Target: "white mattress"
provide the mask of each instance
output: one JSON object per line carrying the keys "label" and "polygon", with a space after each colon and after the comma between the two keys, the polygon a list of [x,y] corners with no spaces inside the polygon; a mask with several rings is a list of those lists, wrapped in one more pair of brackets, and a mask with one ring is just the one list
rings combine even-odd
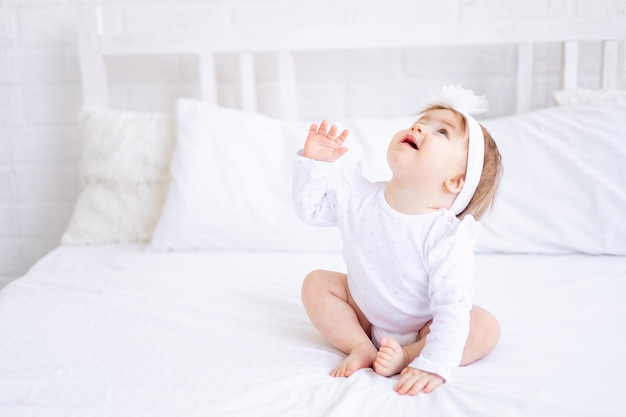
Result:
{"label": "white mattress", "polygon": [[479,255],[474,300],[497,315],[502,327],[501,343],[491,355],[475,364],[456,370],[455,378],[429,394],[403,398],[392,390],[397,377],[385,378],[363,369],[348,379],[334,379],[327,374],[343,356],[320,337],[304,313],[299,296],[301,280],[313,268],[344,269],[339,255],[323,254],[244,252],[153,253],[136,244],[75,248],[59,247],[0,293],[0,416],[389,416],[394,415],[477,416],[626,416],[623,376],[626,372],[626,257]]}

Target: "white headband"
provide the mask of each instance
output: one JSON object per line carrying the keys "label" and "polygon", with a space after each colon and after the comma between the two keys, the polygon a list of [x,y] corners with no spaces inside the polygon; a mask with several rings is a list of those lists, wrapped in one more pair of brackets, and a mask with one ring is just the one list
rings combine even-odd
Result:
{"label": "white headband", "polygon": [[488,110],[488,103],[484,96],[478,96],[474,95],[473,91],[464,89],[459,85],[449,85],[431,91],[429,98],[425,104],[426,106],[437,105],[444,105],[452,108],[462,114],[466,121],[469,133],[467,165],[464,185],[451,206],[449,210],[458,215],[465,209],[471,200],[477,188],[482,174],[484,155],[484,138],[481,126],[471,115],[484,112]]}

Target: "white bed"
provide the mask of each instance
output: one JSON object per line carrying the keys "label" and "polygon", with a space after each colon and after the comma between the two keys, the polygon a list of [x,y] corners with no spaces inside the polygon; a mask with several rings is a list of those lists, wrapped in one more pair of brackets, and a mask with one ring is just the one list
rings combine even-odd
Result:
{"label": "white bed", "polygon": [[[392,389],[398,377],[384,378],[365,368],[349,378],[332,378],[327,373],[344,357],[316,332],[300,303],[300,285],[308,271],[321,268],[344,271],[337,232],[300,223],[290,207],[291,157],[302,141],[307,122],[277,120],[254,112],[254,88],[245,81],[254,75],[244,37],[204,44],[123,37],[99,38],[90,23],[98,21],[87,8],[81,45],[86,105],[81,115],[83,150],[81,172],[84,188],[60,246],[0,292],[0,416],[376,416],[399,415],[474,416],[626,416],[622,379],[626,372],[626,230],[625,213],[626,101],[616,87],[617,54],[626,36],[624,28],[602,26],[601,30],[562,28],[533,34],[533,41],[565,42],[565,64],[576,64],[577,40],[605,42],[602,100],[525,112],[528,101],[528,42],[520,45],[519,114],[482,121],[496,139],[504,158],[505,174],[495,210],[486,216],[476,258],[474,302],[490,310],[498,319],[503,333],[498,347],[480,362],[455,370],[454,378],[427,395],[399,396]],[[242,55],[242,111],[190,99],[180,99],[174,116],[108,110],[103,56],[116,53],[199,52],[206,77],[201,82],[206,99],[214,93],[210,48],[217,52],[247,50]],[[387,173],[382,152],[403,118],[391,119],[353,119],[342,121],[354,134],[353,155],[365,159],[366,175],[380,179]],[[299,49],[367,47],[346,31],[345,42],[325,46],[297,36],[250,43],[249,48],[279,50],[284,107],[288,110],[296,79],[288,74],[293,62],[283,48]],[[446,43],[490,43],[488,33],[468,39],[458,27]],[[566,65],[561,102],[581,99],[581,94],[571,91],[572,69]],[[524,35],[510,33],[507,41],[517,43]],[[428,45],[428,38],[401,47]]]}
{"label": "white bed", "polygon": [[386,379],[366,369],[347,379],[334,379],[326,374],[343,357],[316,333],[299,303],[299,287],[305,273],[314,267],[343,268],[340,255],[272,252],[216,252],[154,253],[137,244],[81,248],[59,247],[23,277],[3,291],[0,306],[1,371],[0,415],[7,416],[174,416],[248,415],[252,416],[441,415],[506,416],[623,416],[624,402],[621,391],[624,368],[626,261],[623,257],[572,255],[482,255],[477,258],[476,302],[492,310],[502,325],[502,340],[498,348],[484,360],[458,370],[455,380],[426,395],[402,398],[392,390],[395,378]]}

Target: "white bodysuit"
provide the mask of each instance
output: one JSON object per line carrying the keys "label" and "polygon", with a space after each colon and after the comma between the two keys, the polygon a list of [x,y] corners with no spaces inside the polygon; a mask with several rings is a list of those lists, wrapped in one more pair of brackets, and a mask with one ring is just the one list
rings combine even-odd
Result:
{"label": "white bodysuit", "polygon": [[384,197],[385,183],[372,183],[361,175],[360,165],[319,162],[297,155],[294,166],[294,201],[296,213],[307,223],[322,226],[338,226],[343,238],[343,255],[347,268],[349,290],[354,300],[372,325],[372,340],[378,347],[381,337],[392,336],[402,345],[415,342],[419,331],[428,321],[433,320],[426,344],[419,357],[410,363],[411,367],[434,373],[448,380],[452,370],[459,365],[469,331],[469,313],[472,306],[473,250],[480,225],[469,214],[460,222],[453,213],[443,209],[420,215],[409,215],[398,212],[389,206]]}

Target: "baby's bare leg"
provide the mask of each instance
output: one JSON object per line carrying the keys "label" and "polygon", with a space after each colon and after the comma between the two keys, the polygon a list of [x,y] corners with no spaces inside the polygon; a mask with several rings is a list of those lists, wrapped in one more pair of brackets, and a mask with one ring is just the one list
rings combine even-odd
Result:
{"label": "baby's bare leg", "polygon": [[342,273],[329,271],[317,270],[308,274],[304,281],[302,289],[302,298],[304,306],[312,322],[321,334],[334,346],[349,355],[329,374],[335,377],[348,377],[357,370],[362,368],[371,367],[377,351],[369,336],[371,326],[352,298],[347,286],[347,276]]}
{"label": "baby's bare leg", "polygon": [[[489,312],[481,307],[474,305],[470,312],[470,330],[463,353],[460,366],[468,365],[488,355],[498,344],[500,337],[500,327],[496,318]],[[422,336],[420,331],[420,338]]]}

